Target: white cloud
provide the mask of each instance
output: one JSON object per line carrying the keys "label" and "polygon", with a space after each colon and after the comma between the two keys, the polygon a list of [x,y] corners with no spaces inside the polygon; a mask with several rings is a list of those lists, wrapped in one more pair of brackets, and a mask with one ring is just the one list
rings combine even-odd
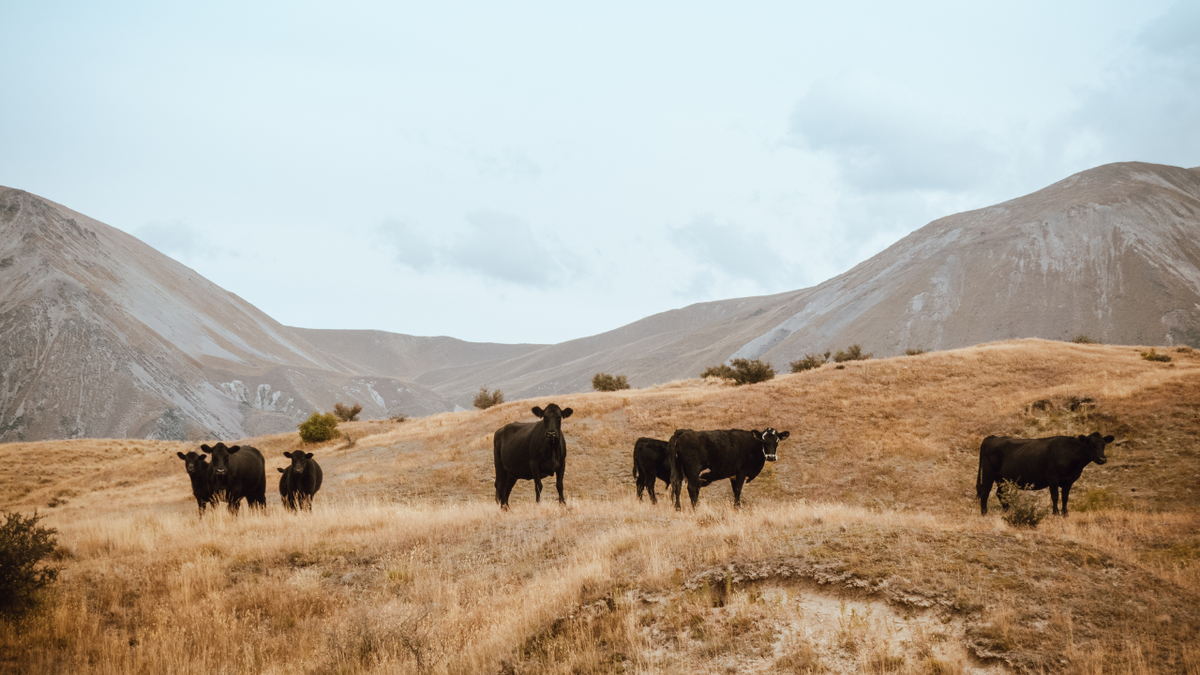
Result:
{"label": "white cloud", "polygon": [[133,235],[157,250],[180,261],[186,262],[202,258],[212,259],[221,253],[222,249],[210,243],[210,239],[196,228],[185,221],[175,220],[148,223],[133,231]]}
{"label": "white cloud", "polygon": [[[720,223],[711,214],[695,217],[689,224],[671,230],[671,241],[679,248],[692,254],[694,260],[706,268],[719,271],[733,278],[751,280],[768,289],[784,275],[787,267],[770,240],[761,234],[731,223]],[[693,279],[688,293],[698,292],[712,283],[711,275],[701,275]]]}

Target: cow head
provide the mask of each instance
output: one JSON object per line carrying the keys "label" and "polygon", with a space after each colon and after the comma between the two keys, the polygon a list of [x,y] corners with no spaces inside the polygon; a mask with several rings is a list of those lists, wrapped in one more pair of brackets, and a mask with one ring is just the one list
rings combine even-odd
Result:
{"label": "cow head", "polygon": [[284,456],[291,459],[291,467],[295,475],[303,475],[310,467],[313,453],[308,453],[299,450],[292,452],[283,452]]}
{"label": "cow head", "polygon": [[569,408],[561,408],[552,402],[544,410],[540,407],[535,407],[531,409],[535,416],[543,420],[546,431],[547,439],[556,441],[561,436],[561,425],[562,419],[569,417],[573,414],[573,409]]}
{"label": "cow head", "polygon": [[1099,465],[1103,465],[1108,461],[1105,455],[1105,450],[1106,444],[1112,443],[1115,439],[1112,435],[1103,436],[1098,432],[1094,432],[1087,436],[1080,435],[1076,438],[1084,444],[1089,460]]}
{"label": "cow head", "polygon": [[755,430],[751,432],[757,441],[762,442],[762,450],[767,461],[777,461],[777,448],[778,442],[786,438],[790,435],[789,431],[778,432],[772,428],[768,428],[762,432]]}
{"label": "cow head", "polygon": [[219,442],[215,446],[201,445],[202,452],[212,455],[212,462],[213,474],[218,477],[225,477],[229,469],[229,456],[235,454],[240,450],[240,446],[227,447],[224,443]]}
{"label": "cow head", "polygon": [[180,451],[176,453],[185,463],[185,468],[189,475],[205,475],[210,467],[209,466],[205,455],[190,450],[186,455]]}

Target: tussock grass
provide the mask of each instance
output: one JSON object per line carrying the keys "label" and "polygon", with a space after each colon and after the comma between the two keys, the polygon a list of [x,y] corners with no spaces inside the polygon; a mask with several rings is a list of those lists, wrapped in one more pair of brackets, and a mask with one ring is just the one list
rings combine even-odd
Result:
{"label": "tussock grass", "polygon": [[[962,673],[1003,662],[1030,672],[1196,672],[1200,659],[1193,640],[1200,627],[1200,554],[1196,441],[1200,434],[1200,355],[1179,352],[1172,368],[1144,361],[1136,348],[1029,340],[821,368],[739,389],[695,380],[636,390],[501,403],[489,409],[393,422],[342,423],[357,443],[309,446],[327,475],[311,514],[287,514],[269,492],[267,512],[230,516],[222,507],[199,520],[177,452],[191,444],[124,440],[89,440],[0,445],[0,507],[41,512],[59,533],[62,574],[52,608],[17,625],[0,624],[0,672],[496,673],[639,672],[817,672]],[[979,441],[986,435],[1086,434],[1097,430],[1118,435],[1106,467],[1089,466],[1073,492],[1072,504],[1097,490],[1089,508],[1024,531],[978,513],[974,484]],[[636,503],[629,458],[637,436],[668,438],[675,428],[766,428],[792,431],[776,462],[745,489],[746,509],[734,511],[724,484],[707,488],[695,513]],[[501,514],[493,501],[491,431],[552,400],[577,412],[563,424],[568,444],[566,506],[532,504],[532,485],[518,483],[511,513]],[[271,477],[300,441],[292,434],[242,440],[263,450]]]}

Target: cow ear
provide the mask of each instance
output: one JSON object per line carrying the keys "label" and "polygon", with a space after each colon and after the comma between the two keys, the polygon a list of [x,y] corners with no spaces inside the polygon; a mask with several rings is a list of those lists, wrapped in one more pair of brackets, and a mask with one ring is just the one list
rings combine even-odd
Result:
{"label": "cow ear", "polygon": [[752,430],[751,432],[753,436],[756,440],[761,441],[763,437],[762,438],[762,433],[758,430]]}
{"label": "cow ear", "polygon": [[782,431],[784,432],[779,432],[778,437],[781,440],[788,438],[790,436],[790,432],[788,431]]}
{"label": "cow ear", "polygon": [[310,453],[305,453],[306,460],[307,459],[312,459],[313,455],[313,453],[309,452]]}
{"label": "cow ear", "polygon": [[283,454],[284,457],[290,458],[292,457],[292,453],[290,452],[285,451]]}
{"label": "cow ear", "polygon": [[568,407],[568,408],[563,409],[562,412],[561,417],[564,418],[570,417],[573,413],[573,409]]}
{"label": "cow ear", "polygon": [[542,408],[538,406],[532,407],[532,412],[536,417],[540,418],[544,418],[544,412]]}
{"label": "cow ear", "polygon": [[226,450],[229,454],[233,454],[237,453],[240,449],[240,446],[234,446],[230,447]]}
{"label": "cow ear", "polygon": [[1111,443],[1115,440],[1115,436],[1111,435],[1106,435],[1103,439],[1106,444]]}
{"label": "cow ear", "polygon": [[180,459],[182,459],[186,461],[187,458],[185,454],[181,452],[177,452],[177,456],[178,455]]}
{"label": "cow ear", "polygon": [[277,466],[277,471],[281,473],[285,473],[285,469],[283,468],[278,468]]}
{"label": "cow ear", "polygon": [[206,445],[201,445],[201,451],[205,453],[210,453],[212,452],[212,448],[210,446]]}

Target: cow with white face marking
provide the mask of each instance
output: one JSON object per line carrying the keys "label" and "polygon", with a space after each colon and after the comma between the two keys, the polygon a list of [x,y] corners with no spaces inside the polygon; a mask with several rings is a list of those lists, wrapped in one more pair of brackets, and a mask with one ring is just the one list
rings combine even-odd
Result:
{"label": "cow with white face marking", "polygon": [[726,430],[698,431],[684,429],[677,430],[669,441],[668,458],[671,463],[671,486],[676,510],[680,508],[680,495],[683,479],[687,479],[687,487],[693,510],[698,502],[700,488],[722,479],[730,479],[735,505],[740,507],[742,486],[759,475],[767,461],[776,462],[778,443],[790,435],[789,431],[778,432],[770,427],[764,431]]}
{"label": "cow with white face marking", "polygon": [[551,403],[544,408],[534,407],[531,412],[541,421],[530,423],[513,422],[497,430],[494,435],[494,456],[496,475],[495,485],[497,501],[503,510],[508,510],[509,497],[516,482],[521,479],[533,480],[535,485],[535,499],[538,503],[543,488],[542,479],[554,474],[560,504],[566,504],[563,492],[563,478],[565,470],[566,443],[562,430],[562,420],[571,416],[574,410]]}
{"label": "cow with white face marking", "polygon": [[322,469],[313,458],[313,454],[298,450],[293,452],[283,452],[284,456],[290,459],[292,463],[286,468],[277,468],[281,475],[279,489],[284,506],[290,510],[305,509],[311,511],[313,498],[321,486],[323,478]]}
{"label": "cow with white face marking", "polygon": [[225,500],[231,513],[237,515],[241,501],[244,497],[252,508],[265,508],[265,461],[261,453],[253,446],[227,446],[220,442],[212,446],[202,445],[200,450],[212,457],[212,481],[214,489],[214,495]]}

